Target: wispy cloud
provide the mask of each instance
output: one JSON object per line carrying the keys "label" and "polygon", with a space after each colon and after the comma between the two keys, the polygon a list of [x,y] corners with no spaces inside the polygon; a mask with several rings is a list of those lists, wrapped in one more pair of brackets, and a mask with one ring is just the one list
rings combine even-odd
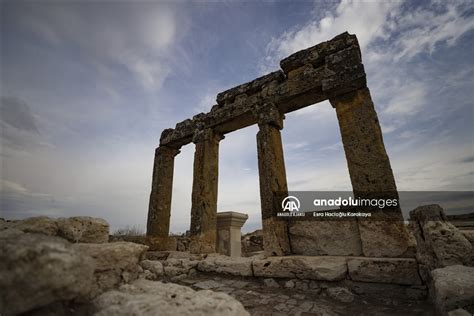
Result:
{"label": "wispy cloud", "polygon": [[163,3],[123,3],[112,6],[101,3],[91,3],[86,6],[82,6],[78,3],[70,3],[66,5],[57,3],[41,4],[32,3],[19,5],[15,13],[19,15],[19,25],[54,47],[61,50],[72,48],[76,51],[77,57],[87,59],[94,63],[110,69],[114,66],[122,66],[140,82],[143,88],[150,90],[156,90],[160,88],[167,77],[171,74],[176,55],[175,47],[183,34],[185,24],[181,24],[178,32],[177,13],[170,7]]}

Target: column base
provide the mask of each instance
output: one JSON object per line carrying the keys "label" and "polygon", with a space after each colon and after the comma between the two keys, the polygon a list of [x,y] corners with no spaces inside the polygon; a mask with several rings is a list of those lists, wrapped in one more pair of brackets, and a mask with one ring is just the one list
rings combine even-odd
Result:
{"label": "column base", "polygon": [[175,251],[177,248],[177,242],[176,238],[167,236],[168,237],[163,237],[147,236],[145,240],[146,244],[149,248],[149,251]]}
{"label": "column base", "polygon": [[276,220],[272,218],[263,219],[262,222],[263,240],[264,248],[264,252],[266,256],[283,256],[291,254],[291,249],[288,236],[288,227],[286,221]]}
{"label": "column base", "polygon": [[216,231],[211,231],[213,232],[208,232],[201,234],[198,236],[190,236],[189,251],[190,253],[195,254],[216,253]]}

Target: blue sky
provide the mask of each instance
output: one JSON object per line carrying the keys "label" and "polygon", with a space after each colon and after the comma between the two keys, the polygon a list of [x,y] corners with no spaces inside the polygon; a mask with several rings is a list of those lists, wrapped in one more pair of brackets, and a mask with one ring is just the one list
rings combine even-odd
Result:
{"label": "blue sky", "polygon": [[[279,60],[298,50],[317,44],[345,31],[358,35],[371,91],[382,126],[386,145],[399,190],[474,190],[473,102],[474,98],[474,6],[472,1],[405,1],[369,1],[224,2],[58,1],[2,1],[1,6],[1,200],[0,217],[13,218],[42,215],[59,216],[85,215],[103,217],[116,229],[127,225],[145,228],[154,152],[162,130],[198,113],[209,111],[217,93],[279,68]],[[327,101],[287,115],[282,133],[289,190],[350,190],[350,183],[335,113]],[[220,147],[219,211],[234,210],[250,214],[244,230],[249,231],[261,226],[255,136],[258,128],[250,127],[226,136]],[[183,232],[189,228],[194,145],[187,145],[176,158],[171,227],[173,232]]]}

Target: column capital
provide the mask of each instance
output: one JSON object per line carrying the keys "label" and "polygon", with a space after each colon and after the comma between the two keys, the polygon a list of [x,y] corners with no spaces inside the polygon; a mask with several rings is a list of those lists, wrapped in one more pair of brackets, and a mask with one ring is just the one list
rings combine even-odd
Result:
{"label": "column capital", "polygon": [[177,148],[164,145],[161,145],[155,149],[155,154],[156,156],[161,155],[165,155],[173,158],[180,153],[180,148]]}
{"label": "column capital", "polygon": [[194,132],[193,138],[192,140],[195,144],[200,142],[207,141],[214,141],[218,142],[223,139],[225,138],[223,134],[217,132],[211,128],[207,128],[205,129],[196,129]]}
{"label": "column capital", "polygon": [[283,121],[285,117],[284,114],[281,113],[276,105],[272,103],[262,103],[256,105],[252,110],[253,113],[257,120],[259,127],[263,125],[271,125],[276,127],[281,130],[283,127]]}
{"label": "column capital", "polygon": [[346,93],[330,97],[329,101],[333,108],[336,108],[339,104],[350,103],[355,101],[353,100],[358,98],[363,100],[362,101],[368,97],[368,100],[371,100],[370,93],[369,89],[366,87],[355,90]]}
{"label": "column capital", "polygon": [[248,218],[248,215],[243,213],[229,211],[227,212],[221,212],[217,213],[217,224],[218,228],[225,228],[232,227],[239,228],[239,229],[244,225]]}

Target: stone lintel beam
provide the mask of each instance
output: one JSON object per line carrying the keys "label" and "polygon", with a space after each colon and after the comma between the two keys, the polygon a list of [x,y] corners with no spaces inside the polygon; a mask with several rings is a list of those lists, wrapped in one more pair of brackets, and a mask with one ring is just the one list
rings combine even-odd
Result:
{"label": "stone lintel beam", "polygon": [[[259,129],[257,136],[258,164],[259,173],[260,193],[264,249],[266,256],[279,256],[292,254],[288,234],[288,227],[286,221],[276,220],[275,216],[276,210],[281,209],[281,202],[288,192],[284,159],[280,130],[282,127],[282,114],[279,114],[277,108],[271,104],[263,105],[258,115]],[[263,114],[266,108],[267,114]]]}
{"label": "stone lintel beam", "polygon": [[[386,152],[379,122],[368,88],[365,88],[329,99],[336,111],[352,186],[356,197],[371,198],[398,198],[397,190],[389,159]],[[378,210],[371,210],[373,215],[370,220],[359,220],[359,230],[361,235],[362,249],[365,256],[374,257],[399,257],[404,256],[409,246],[408,233],[403,222],[403,218],[400,207],[382,211]]]}
{"label": "stone lintel beam", "polygon": [[172,196],[172,190],[174,162],[174,157],[180,152],[178,148],[176,148],[165,146],[161,146],[155,149],[155,155],[152,182],[152,188],[150,196],[147,224],[147,235],[164,239],[168,238],[169,234],[171,202]]}
{"label": "stone lintel beam", "polygon": [[358,45],[357,37],[346,32],[345,32],[330,40],[316,45],[312,47],[299,51],[281,60],[280,65],[286,75],[293,70],[304,66],[305,65],[310,64],[316,67],[323,65],[325,61],[325,57],[339,51],[351,46]]}
{"label": "stone lintel beam", "polygon": [[260,92],[264,87],[271,83],[275,81],[279,83],[283,82],[285,79],[285,74],[280,70],[273,72],[246,83],[237,86],[225,91],[218,94],[216,100],[219,106],[223,106],[234,102],[236,96],[244,94],[249,95]]}
{"label": "stone lintel beam", "polygon": [[196,130],[192,140],[196,146],[194,161],[192,196],[191,219],[190,234],[191,232],[190,252],[195,253],[214,253],[216,249],[217,202],[218,186],[218,167],[219,143],[223,138],[222,134],[217,133],[211,129]]}
{"label": "stone lintel beam", "polygon": [[281,65],[282,69],[233,88],[218,94],[217,103],[209,113],[201,113],[191,118],[178,123],[174,129],[165,129],[160,140],[160,145],[166,145],[181,146],[192,142],[195,129],[202,129],[211,128],[223,134],[258,123],[252,113],[259,104],[272,103],[276,105],[282,113],[287,113],[345,93],[366,87],[366,77],[361,58],[360,50],[356,36],[344,33],[331,40],[294,54],[282,60]]}

